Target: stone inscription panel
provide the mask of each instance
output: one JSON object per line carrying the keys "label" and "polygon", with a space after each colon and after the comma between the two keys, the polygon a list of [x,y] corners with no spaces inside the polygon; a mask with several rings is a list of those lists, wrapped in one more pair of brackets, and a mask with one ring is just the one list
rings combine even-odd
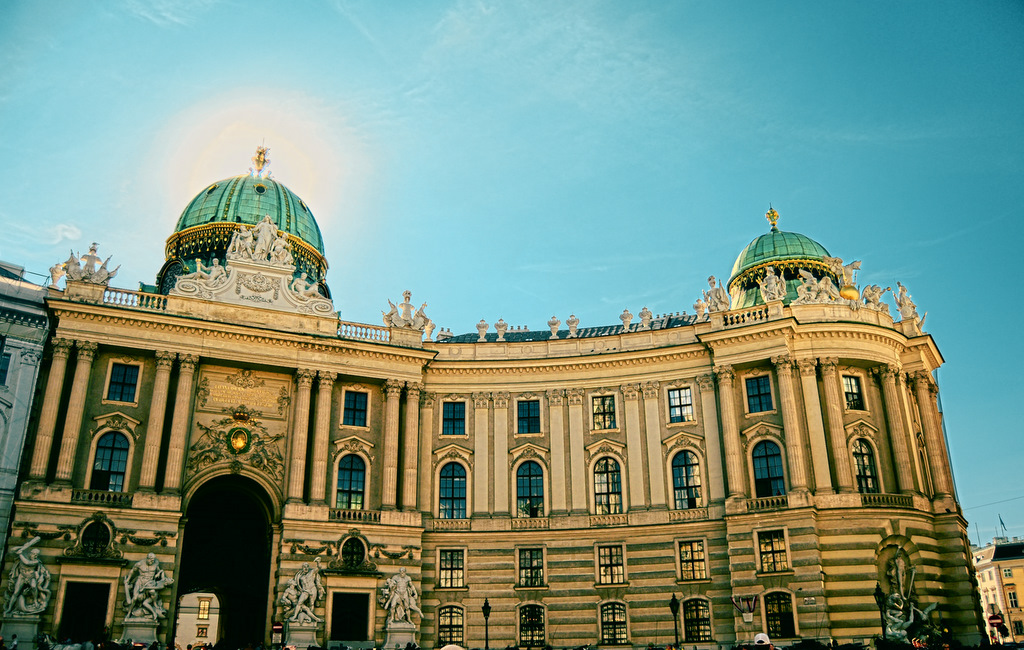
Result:
{"label": "stone inscription panel", "polygon": [[251,414],[264,419],[277,420],[287,420],[292,397],[292,380],[290,376],[260,372],[251,370],[216,367],[203,367],[200,372],[200,378],[196,394],[196,411],[219,414],[230,414],[239,407],[243,407]]}

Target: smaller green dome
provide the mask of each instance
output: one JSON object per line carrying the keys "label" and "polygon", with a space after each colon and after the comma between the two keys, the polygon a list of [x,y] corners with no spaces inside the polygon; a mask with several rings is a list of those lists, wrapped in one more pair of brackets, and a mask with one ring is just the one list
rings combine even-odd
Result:
{"label": "smaller green dome", "polygon": [[734,264],[730,278],[730,284],[746,270],[771,262],[778,262],[790,260],[810,260],[821,261],[825,257],[830,257],[828,251],[820,244],[805,235],[798,233],[780,231],[773,227],[772,231],[756,238],[741,251]]}

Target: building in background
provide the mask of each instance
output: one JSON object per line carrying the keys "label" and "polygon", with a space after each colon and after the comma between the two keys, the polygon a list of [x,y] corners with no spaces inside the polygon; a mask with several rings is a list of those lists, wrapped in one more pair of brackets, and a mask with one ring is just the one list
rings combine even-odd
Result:
{"label": "building in background", "polygon": [[1024,584],[1024,540],[1017,538],[995,537],[990,545],[973,549],[973,559],[977,575],[978,589],[990,640],[995,643],[1024,642],[1024,612],[1018,592],[1017,582]]}
{"label": "building in background", "polygon": [[[215,593],[219,600],[219,636],[232,642],[268,642],[272,624],[302,627],[320,643],[381,644],[396,627],[381,591],[386,582],[412,588],[411,631],[420,646],[499,646],[662,645],[678,639],[699,649],[748,641],[762,630],[784,646],[801,639],[863,640],[881,633],[876,585],[897,628],[916,606],[964,642],[977,641],[979,626],[964,520],[956,500],[933,376],[943,360],[902,284],[894,294],[901,317],[894,321],[880,286],[856,287],[857,262],[845,264],[808,236],[779,230],[771,210],[771,228],[739,253],[727,283],[711,277],[692,314],[621,313],[618,324],[588,325],[571,315],[538,332],[480,321],[470,335],[439,331],[408,292],[384,314],[384,326],[338,320],[325,279],[326,255],[312,211],[292,190],[267,176],[265,155],[258,154],[250,173],[209,184],[183,210],[155,284],[138,292],[109,287],[112,272],[94,249],[56,269],[46,303],[53,325],[13,528],[23,555],[37,548],[52,585],[45,602],[30,601],[41,626],[78,639],[102,633],[139,635],[147,606],[156,605],[151,634],[168,642],[188,594]],[[301,600],[300,576],[322,575],[322,589]],[[136,594],[142,576],[161,587]]]}

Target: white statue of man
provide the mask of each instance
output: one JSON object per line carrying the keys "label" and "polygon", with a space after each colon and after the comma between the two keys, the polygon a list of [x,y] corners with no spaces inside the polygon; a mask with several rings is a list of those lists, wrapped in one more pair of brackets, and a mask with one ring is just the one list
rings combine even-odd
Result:
{"label": "white statue of man", "polygon": [[710,289],[703,292],[703,297],[706,302],[708,312],[717,312],[730,310],[730,301],[728,293],[722,285],[720,280],[716,287],[716,279],[713,275],[708,278]]}
{"label": "white statue of man", "polygon": [[317,602],[325,596],[325,590],[322,584],[320,565],[320,559],[318,556],[315,560],[315,568],[306,561],[293,578],[289,579],[285,592],[280,601],[286,608],[291,607],[291,613],[286,612],[289,622],[306,623],[323,622],[320,618],[316,616],[313,610]]}
{"label": "white statue of man", "polygon": [[903,320],[910,320],[918,318],[918,314],[916,310],[916,306],[907,290],[906,286],[897,281],[898,292],[894,294],[894,299],[897,307]]}
{"label": "white statue of man", "polygon": [[388,622],[404,622],[413,623],[412,612],[416,612],[422,617],[422,612],[418,606],[418,595],[411,579],[407,574],[405,567],[401,567],[398,574],[392,576],[385,582],[385,599],[384,606],[388,613],[387,618]]}
{"label": "white statue of man", "polygon": [[38,549],[30,548],[40,540],[37,535],[25,544],[13,549],[17,558],[9,574],[7,593],[7,600],[4,610],[4,616],[29,616],[37,614],[45,610],[51,593],[49,587],[51,575],[41,562]]}
{"label": "white statue of man", "polygon": [[780,276],[776,274],[772,266],[767,266],[765,276],[759,283],[761,296],[765,303],[782,300],[786,297],[786,286],[784,281]]}
{"label": "white statue of man", "polygon": [[134,619],[147,619],[155,621],[166,617],[166,612],[160,601],[159,591],[165,587],[173,583],[173,579],[166,576],[154,553],[150,552],[143,560],[139,560],[124,579],[124,583],[126,598],[125,603],[126,613],[125,620]]}
{"label": "white statue of man", "polygon": [[253,246],[254,243],[252,230],[243,225],[233,234],[232,239],[227,252],[227,259],[251,259]]}
{"label": "white statue of man", "polygon": [[268,214],[254,227],[256,238],[255,244],[252,255],[254,260],[263,261],[267,261],[270,257],[274,241],[277,238],[278,230]]}

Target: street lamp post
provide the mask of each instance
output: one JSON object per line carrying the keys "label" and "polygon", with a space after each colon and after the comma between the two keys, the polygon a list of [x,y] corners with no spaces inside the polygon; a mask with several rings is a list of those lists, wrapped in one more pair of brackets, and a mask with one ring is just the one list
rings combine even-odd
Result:
{"label": "street lamp post", "polygon": [[489,650],[489,618],[491,611],[491,607],[487,598],[486,597],[484,603],[482,607],[482,612],[485,622],[485,650]]}
{"label": "street lamp post", "polygon": [[673,616],[675,643],[676,650],[679,650],[679,638],[678,615],[680,603],[674,592],[669,603],[670,610]]}
{"label": "street lamp post", "polygon": [[873,594],[878,608],[879,610],[882,633],[882,638],[887,639],[884,616],[885,594],[877,581],[876,586]]}

